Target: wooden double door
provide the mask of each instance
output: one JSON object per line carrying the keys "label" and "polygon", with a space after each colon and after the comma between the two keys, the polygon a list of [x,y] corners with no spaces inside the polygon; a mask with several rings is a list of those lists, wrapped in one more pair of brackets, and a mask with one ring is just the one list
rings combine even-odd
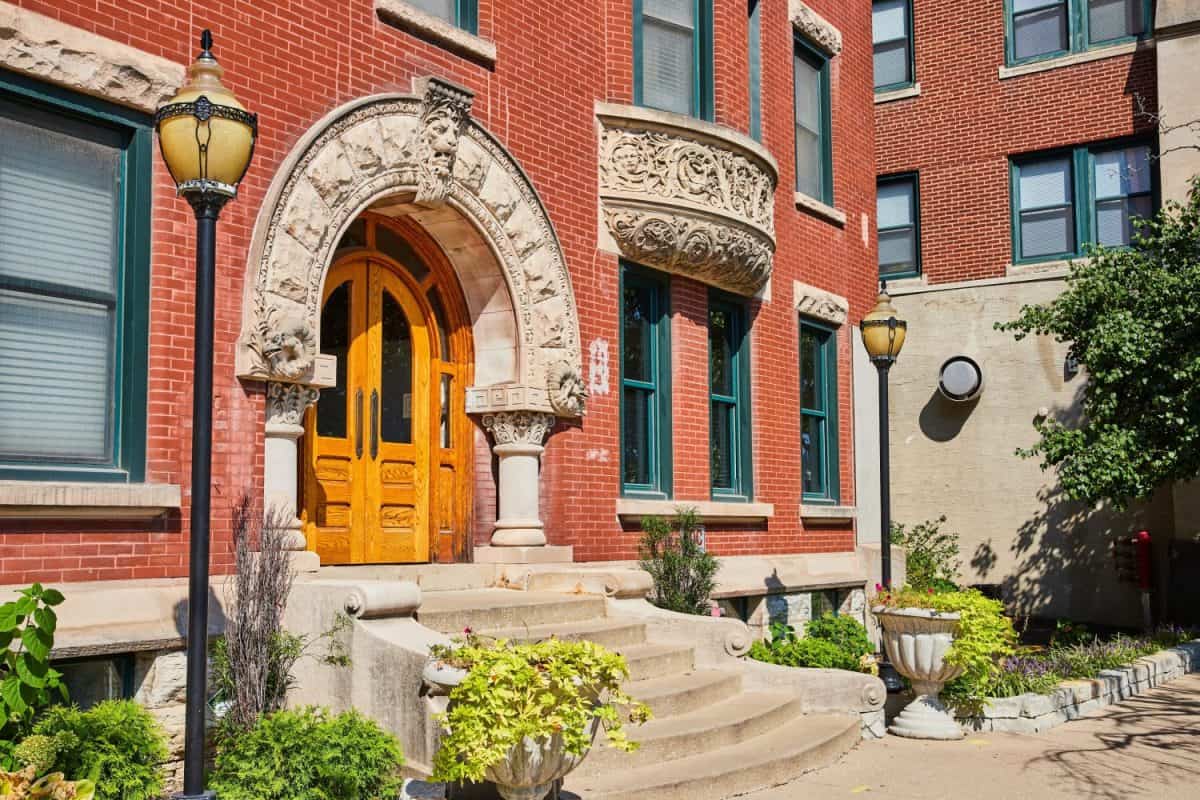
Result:
{"label": "wooden double door", "polygon": [[303,512],[307,540],[325,564],[404,563],[463,559],[467,525],[469,449],[465,447],[463,392],[467,368],[456,356],[432,272],[414,276],[412,267],[368,250],[339,259],[326,277],[321,326],[322,351],[337,357],[337,386],[323,389],[317,404],[307,412],[304,455]]}

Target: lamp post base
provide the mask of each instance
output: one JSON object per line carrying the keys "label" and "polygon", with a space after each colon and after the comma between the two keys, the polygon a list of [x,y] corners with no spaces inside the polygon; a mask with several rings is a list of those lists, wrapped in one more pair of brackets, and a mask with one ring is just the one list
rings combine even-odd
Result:
{"label": "lamp post base", "polygon": [[215,792],[210,790],[206,790],[198,794],[176,793],[171,796],[173,800],[215,800],[217,796]]}

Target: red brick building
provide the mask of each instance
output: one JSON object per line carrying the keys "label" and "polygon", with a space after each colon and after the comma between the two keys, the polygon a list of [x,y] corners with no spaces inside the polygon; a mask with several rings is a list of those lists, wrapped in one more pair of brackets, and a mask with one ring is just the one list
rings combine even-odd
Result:
{"label": "red brick building", "polygon": [[[511,2],[367,0],[207,5],[19,0],[0,4],[0,123],[23,150],[0,164],[0,195],[21,189],[0,205],[0,295],[9,301],[0,326],[0,584],[172,578],[186,574],[194,250],[193,220],[156,153],[150,115],[183,81],[202,27],[212,28],[225,83],[260,120],[253,166],[219,222],[213,488],[214,568],[228,570],[232,511],[244,494],[296,515],[294,547],[314,551],[323,564],[556,558],[588,561],[635,558],[639,516],[699,505],[710,548],[722,555],[851,552],[856,547],[852,331],[875,297],[876,249],[872,231],[876,172],[922,168],[944,129],[930,124],[896,142],[911,121],[901,106],[876,108],[886,138],[873,165],[871,17],[866,3],[603,0],[559,5]],[[950,257],[930,277],[1002,270],[1002,225],[978,267]],[[956,72],[929,48],[918,58],[933,101],[935,71]],[[1060,80],[1054,90],[1090,104],[1093,92]],[[1099,86],[1120,83],[1117,63],[1095,67]],[[951,203],[956,188],[933,182],[928,203]],[[1065,144],[1031,129],[1024,147]],[[1128,119],[1128,106],[1112,100],[1104,120]],[[954,241],[949,232],[927,250],[930,260]],[[48,247],[61,234],[76,247]]]}

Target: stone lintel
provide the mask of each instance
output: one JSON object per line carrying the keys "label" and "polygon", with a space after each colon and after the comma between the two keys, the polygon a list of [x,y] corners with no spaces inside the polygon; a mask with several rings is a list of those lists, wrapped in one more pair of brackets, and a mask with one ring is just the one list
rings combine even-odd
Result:
{"label": "stone lintel", "polygon": [[806,39],[831,56],[836,56],[841,52],[843,45],[841,32],[834,26],[805,3],[800,0],[789,0],[789,18],[792,24]]}
{"label": "stone lintel", "polygon": [[793,281],[794,305],[800,314],[837,326],[845,324],[849,311],[849,301],[844,297],[799,281]]}

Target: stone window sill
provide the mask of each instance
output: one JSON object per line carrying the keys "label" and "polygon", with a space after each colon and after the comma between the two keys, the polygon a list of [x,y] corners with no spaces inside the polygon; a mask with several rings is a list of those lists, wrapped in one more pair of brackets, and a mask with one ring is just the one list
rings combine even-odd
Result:
{"label": "stone window sill", "polygon": [[747,522],[764,521],[770,519],[774,513],[774,505],[767,503],[747,503],[708,501],[666,500],[648,500],[633,498],[618,498],[617,503],[617,516],[623,518],[640,518],[644,516],[658,516],[671,517],[675,515],[677,507],[684,506],[694,507],[703,522]]}
{"label": "stone window sill", "polygon": [[804,211],[841,227],[845,227],[847,219],[845,212],[824,203],[804,193],[795,192],[794,201],[797,209]]}
{"label": "stone window sill", "polygon": [[377,15],[384,23],[401,29],[410,34],[490,68],[494,67],[497,57],[496,46],[494,42],[472,34],[436,16],[423,11],[402,0],[376,0],[375,7]]}
{"label": "stone window sill", "polygon": [[877,92],[874,97],[875,104],[881,104],[920,96],[921,92],[921,88],[919,83],[911,84],[913,85],[887,91]]}
{"label": "stone window sill", "polygon": [[1065,274],[1069,273],[1072,263],[1078,262],[1089,263],[1090,259],[1083,257],[1075,259],[1034,262],[1018,264],[1014,263],[1006,266],[1006,274],[1010,276],[1019,276],[1049,274]]}
{"label": "stone window sill", "polygon": [[807,504],[801,504],[800,509],[800,514],[803,521],[808,522],[847,522],[855,520],[857,513],[856,507],[852,506]]}
{"label": "stone window sill", "polygon": [[45,518],[58,519],[152,519],[181,508],[181,490],[178,485],[151,484],[70,483],[30,481],[0,481],[0,518],[19,519]]}
{"label": "stone window sill", "polygon": [[998,71],[1001,80],[1058,69],[1130,54],[1142,50],[1153,49],[1155,45],[1153,38],[1125,42],[1077,53],[1072,53],[1052,58],[1009,66],[1001,66]]}

